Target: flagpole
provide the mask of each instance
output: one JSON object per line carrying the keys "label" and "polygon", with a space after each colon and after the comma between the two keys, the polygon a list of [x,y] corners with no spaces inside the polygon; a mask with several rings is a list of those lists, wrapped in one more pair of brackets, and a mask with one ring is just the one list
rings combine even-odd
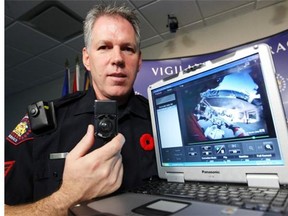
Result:
{"label": "flagpole", "polygon": [[84,79],[83,90],[88,90],[91,85],[91,76],[90,71],[88,71],[85,67],[85,75]]}
{"label": "flagpole", "polygon": [[73,92],[79,91],[80,89],[79,85],[80,73],[79,58],[77,55],[75,62],[76,63],[75,68],[74,80],[73,85]]}
{"label": "flagpole", "polygon": [[68,58],[67,60],[66,58],[65,67],[67,71],[68,85],[68,95],[71,91],[71,86],[70,82],[71,78],[70,77],[70,71]]}
{"label": "flagpole", "polygon": [[63,84],[62,91],[62,96],[68,95],[70,92],[70,74],[69,63],[67,59],[66,58],[65,67],[65,71]]}

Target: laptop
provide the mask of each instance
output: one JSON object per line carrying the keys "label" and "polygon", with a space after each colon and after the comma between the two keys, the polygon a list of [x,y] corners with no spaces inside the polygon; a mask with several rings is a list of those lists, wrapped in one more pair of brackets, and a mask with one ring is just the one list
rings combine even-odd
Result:
{"label": "laptop", "polygon": [[[220,58],[190,67],[175,75],[159,81],[148,87],[148,97],[150,109],[157,162],[158,174],[160,179],[167,184],[176,182],[185,185],[189,182],[196,182],[198,192],[205,185],[223,190],[223,184],[229,193],[233,191],[233,185],[246,188],[245,195],[249,194],[253,190],[258,192],[247,198],[252,200],[262,193],[266,195],[276,193],[281,189],[282,202],[287,204],[280,210],[268,211],[267,202],[260,203],[260,208],[243,208],[239,205],[233,205],[229,202],[212,201],[189,198],[184,191],[182,197],[171,193],[169,195],[161,194],[168,186],[158,189],[158,193],[126,193],[95,201],[88,202],[85,206],[92,210],[110,215],[253,215],[274,215],[274,213],[285,214],[285,209],[287,205],[288,161],[288,136],[286,120],[278,87],[272,58],[269,46],[265,44],[260,44],[241,49]],[[83,206],[74,207],[74,211],[80,211]]]}

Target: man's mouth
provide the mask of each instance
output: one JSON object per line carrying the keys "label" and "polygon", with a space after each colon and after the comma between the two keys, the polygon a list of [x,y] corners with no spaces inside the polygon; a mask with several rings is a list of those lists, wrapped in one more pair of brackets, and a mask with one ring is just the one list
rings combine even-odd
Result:
{"label": "man's mouth", "polygon": [[121,73],[111,73],[113,74],[109,74],[108,77],[110,78],[115,82],[120,83],[118,82],[123,82],[127,77],[125,74]]}
{"label": "man's mouth", "polygon": [[127,76],[126,75],[122,73],[111,73],[113,74],[109,74],[108,76],[113,77],[123,78]]}

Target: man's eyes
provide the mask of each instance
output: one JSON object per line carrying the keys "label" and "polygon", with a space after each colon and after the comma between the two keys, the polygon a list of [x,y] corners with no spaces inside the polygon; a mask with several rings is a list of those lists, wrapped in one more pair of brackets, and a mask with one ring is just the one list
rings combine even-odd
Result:
{"label": "man's eyes", "polygon": [[103,50],[108,49],[108,46],[104,45],[100,46],[99,45],[98,50]]}
{"label": "man's eyes", "polygon": [[[133,53],[135,53],[135,48],[129,46],[125,46],[120,48],[122,52],[123,51]],[[104,50],[113,49],[113,46],[103,45],[102,45],[98,47],[98,50]]]}
{"label": "man's eyes", "polygon": [[135,53],[135,49],[131,47],[125,47],[121,50],[133,53]]}

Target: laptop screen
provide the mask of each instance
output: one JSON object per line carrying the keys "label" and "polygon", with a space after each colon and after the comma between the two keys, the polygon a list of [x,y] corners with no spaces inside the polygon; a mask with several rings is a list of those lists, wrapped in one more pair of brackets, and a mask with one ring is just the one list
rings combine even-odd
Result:
{"label": "laptop screen", "polygon": [[170,81],[151,89],[149,102],[152,103],[155,128],[156,133],[158,150],[162,167],[187,167],[202,166],[200,167],[223,166],[282,165],[284,164],[276,134],[264,80],[262,73],[262,63],[258,53],[255,53],[221,65],[196,73],[192,72],[189,76],[183,76],[183,79],[176,78],[175,81]]}

